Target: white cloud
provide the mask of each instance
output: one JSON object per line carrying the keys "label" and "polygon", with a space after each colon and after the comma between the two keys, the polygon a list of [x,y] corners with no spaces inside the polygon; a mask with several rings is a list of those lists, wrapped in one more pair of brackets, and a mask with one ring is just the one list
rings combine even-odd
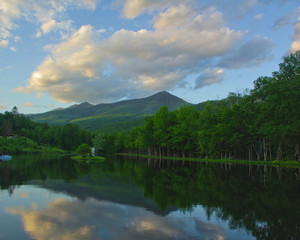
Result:
{"label": "white cloud", "polygon": [[15,26],[14,21],[20,18],[21,12],[20,8],[23,4],[23,0],[1,0],[0,3],[0,40],[3,39],[10,37],[11,33],[10,32]]}
{"label": "white cloud", "polygon": [[125,3],[121,1],[121,4],[124,4],[123,13],[126,18],[134,18],[136,17],[145,11],[151,12],[157,9],[161,10],[170,6],[172,6],[180,3],[191,2],[188,0],[126,0]]}
{"label": "white cloud", "polygon": [[0,49],[1,47],[5,48],[9,45],[9,41],[7,40],[1,40],[0,43]]}
{"label": "white cloud", "polygon": [[294,32],[293,41],[291,47],[290,52],[297,52],[295,51],[300,50],[300,17],[299,17],[297,22],[294,25]]}
{"label": "white cloud", "polygon": [[272,40],[268,38],[264,37],[257,36],[252,39],[239,45],[237,45],[235,49],[227,54],[224,55],[219,64],[220,67],[232,69],[236,69],[246,67],[258,66],[267,60],[270,55],[271,50],[273,46]]}
{"label": "white cloud", "polygon": [[100,67],[102,62],[98,47],[94,41],[97,35],[91,26],[83,26],[66,41],[56,46],[51,46],[51,55],[47,57],[37,69],[33,72],[29,81],[29,85],[25,88],[20,88],[19,91],[32,92],[49,92],[52,97],[63,102],[73,101],[73,98],[83,100],[86,93],[91,99],[95,98],[100,93],[96,92],[102,87],[101,82],[96,84],[94,80],[98,77],[98,67]]}
{"label": "white cloud", "polygon": [[[294,26],[294,34],[292,39],[293,41],[290,48],[289,52],[294,52],[300,49],[300,7],[297,8],[292,11],[292,12],[281,17],[274,22],[273,27],[274,28],[287,27],[285,26],[293,24]],[[296,17],[296,21],[295,19]]]}
{"label": "white cloud", "polygon": [[257,5],[262,2],[268,2],[269,0],[264,1],[252,0],[242,0],[238,1],[234,0],[229,0],[225,1],[217,0],[196,1],[192,0],[115,0],[123,6],[123,15],[127,18],[132,19],[146,12],[151,14],[156,11],[162,11],[167,8],[181,4],[190,5],[195,5],[192,7],[200,6],[204,9],[211,6],[221,8],[223,13],[227,13],[230,17],[235,16],[241,17],[247,14]]}
{"label": "white cloud", "polygon": [[0,67],[0,71],[4,71],[5,70],[14,68],[14,66],[3,66],[5,67]]}
{"label": "white cloud", "polygon": [[23,106],[29,108],[34,108],[32,107],[37,108],[41,108],[45,109],[49,108],[53,108],[54,106],[53,104],[47,105],[37,105],[30,102],[26,102],[28,103],[23,104]]}
{"label": "white cloud", "polygon": [[[170,5],[175,1],[138,1],[129,0],[125,2],[124,8],[131,6],[128,17],[134,17],[146,10],[156,9],[160,11],[154,15],[151,23],[154,30],[142,29],[135,31],[122,29],[115,32],[109,37],[103,38],[101,34],[108,34],[89,25],[82,26],[70,36],[66,35],[64,40],[60,44],[48,45],[45,49],[50,53],[32,73],[26,87],[19,87],[16,91],[31,93],[49,93],[53,98],[62,102],[81,102],[88,101],[94,103],[114,101],[128,97],[137,97],[163,90],[170,90],[186,86],[185,79],[189,76],[199,76],[195,81],[195,89],[223,81],[225,69],[246,67],[258,65],[267,59],[272,43],[270,39],[259,37],[254,37],[247,42],[243,42],[244,32],[236,31],[226,26],[223,14],[214,7],[210,6],[201,10],[194,8],[192,4],[183,4],[187,1],[178,1],[177,5]],[[61,22],[55,20],[55,14],[50,13],[44,18],[37,16],[43,23],[40,28],[39,35],[45,34],[58,28]],[[65,6],[61,7],[55,6],[56,12],[64,11]]]}
{"label": "white cloud", "polygon": [[79,6],[84,7],[90,10],[95,10],[98,3],[99,2],[101,1],[99,0],[75,0]]}
{"label": "white cloud", "polygon": [[261,13],[256,15],[253,17],[257,20],[260,20],[264,15]]}
{"label": "white cloud", "polygon": [[197,89],[214,84],[222,82],[224,76],[224,72],[223,69],[219,68],[215,68],[211,69],[206,69],[203,74],[200,75],[196,80],[195,85],[195,89]]}
{"label": "white cloud", "polygon": [[243,0],[239,1],[240,6],[239,4],[239,7],[240,13],[245,14],[245,12],[247,12],[251,10],[258,2],[258,0]]}
{"label": "white cloud", "polygon": [[15,36],[14,38],[14,42],[19,42],[21,39],[21,37],[19,36]]}
{"label": "white cloud", "polygon": [[[115,100],[130,96],[136,96],[164,89],[169,90],[183,84],[184,79],[190,74],[199,74],[204,70],[203,63],[208,59],[221,56],[231,50],[242,37],[243,33],[234,31],[224,26],[222,14],[212,8],[200,14],[189,7],[183,4],[170,8],[155,17],[153,24],[156,29],[152,31],[144,29],[138,31],[120,30],[114,33],[110,38],[99,41],[99,32],[89,25],[83,26],[68,39],[60,44],[47,47],[52,52],[32,74],[27,87],[17,89],[18,91],[31,92],[47,92],[54,98],[62,102],[83,101],[97,102]],[[210,84],[213,82],[204,82]]]}
{"label": "white cloud", "polygon": [[0,0],[0,40],[7,39],[13,36],[13,31],[17,26],[19,20],[25,20],[33,23],[39,26],[36,33],[36,37],[40,37],[44,34],[47,34],[52,31],[58,30],[62,30],[62,32],[72,30],[72,22],[68,19],[66,14],[67,10],[75,5],[80,8],[91,10],[95,10],[99,0],[70,0],[66,1],[56,0],[47,1],[33,0],[29,1],[25,0]]}
{"label": "white cloud", "polygon": [[183,25],[181,24],[186,24],[189,19],[197,14],[194,10],[187,6],[188,5],[181,4],[181,5],[168,8],[165,12],[162,12],[156,16],[154,27],[157,29],[167,28],[172,27],[179,27]]}
{"label": "white cloud", "polygon": [[42,30],[44,34],[48,33],[57,26],[57,22],[53,19],[49,19],[49,20],[41,25],[41,30]]}
{"label": "white cloud", "polygon": [[287,25],[293,24],[294,19],[295,17],[300,15],[300,7],[298,7],[298,8],[294,10],[290,13],[283,16],[276,20],[273,25],[273,28],[277,28],[284,27]]}
{"label": "white cloud", "polygon": [[33,107],[33,104],[30,102],[28,102],[24,104],[24,107]]}
{"label": "white cloud", "polygon": [[3,110],[7,108],[7,107],[1,104],[0,105],[0,110]]}
{"label": "white cloud", "polygon": [[57,21],[53,19],[49,19],[41,25],[41,27],[37,30],[36,37],[38,38],[49,33],[49,32],[58,30],[62,30],[61,34],[63,38],[64,36],[64,32],[71,32],[72,30],[72,21],[68,20],[69,21],[65,21],[57,22]]}

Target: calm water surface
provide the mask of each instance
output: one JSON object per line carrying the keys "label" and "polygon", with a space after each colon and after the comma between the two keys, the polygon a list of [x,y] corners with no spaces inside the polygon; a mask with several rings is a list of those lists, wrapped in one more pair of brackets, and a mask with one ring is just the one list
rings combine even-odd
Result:
{"label": "calm water surface", "polygon": [[209,239],[300,239],[300,201],[299,170],[287,169],[252,166],[240,166],[182,162],[177,161],[112,158],[97,164],[75,162],[66,157],[48,156],[20,156],[0,165],[0,239],[91,239],[95,240],[100,239]]}

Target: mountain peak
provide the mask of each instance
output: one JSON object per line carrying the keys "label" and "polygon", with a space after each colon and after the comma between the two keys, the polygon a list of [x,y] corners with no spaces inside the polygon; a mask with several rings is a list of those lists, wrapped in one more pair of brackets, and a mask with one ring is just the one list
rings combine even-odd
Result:
{"label": "mountain peak", "polygon": [[85,129],[94,130],[105,132],[114,131],[123,131],[135,126],[143,125],[143,119],[147,116],[153,115],[163,106],[167,106],[170,112],[184,105],[188,105],[190,104],[180,98],[173,95],[166,91],[162,91],[145,98],[126,100],[118,102],[112,103],[93,105],[87,102],[84,102],[80,104],[76,104],[63,110],[52,112],[47,112],[42,114],[30,115],[31,119],[36,122],[43,122],[47,121],[49,125],[70,123],[77,124]]}
{"label": "mountain peak", "polygon": [[154,100],[154,99],[161,102],[168,102],[166,103],[171,102],[180,102],[180,105],[187,104],[188,104],[188,103],[176,96],[166,91],[163,91],[159,92],[147,98],[147,99],[151,99]]}
{"label": "mountain peak", "polygon": [[175,96],[166,91],[162,91],[160,92],[159,92],[151,96]]}
{"label": "mountain peak", "polygon": [[88,108],[94,106],[94,105],[87,102],[84,102],[80,104],[77,106],[83,107],[87,107]]}

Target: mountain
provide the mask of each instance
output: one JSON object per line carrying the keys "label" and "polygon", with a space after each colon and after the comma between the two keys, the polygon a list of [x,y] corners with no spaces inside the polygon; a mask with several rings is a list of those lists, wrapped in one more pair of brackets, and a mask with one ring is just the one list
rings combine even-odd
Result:
{"label": "mountain", "polygon": [[50,125],[62,125],[70,123],[79,125],[81,127],[90,130],[97,130],[105,132],[112,132],[126,130],[132,127],[142,125],[146,116],[154,115],[162,106],[167,106],[170,112],[178,108],[183,105],[189,105],[191,104],[165,91],[163,91],[151,96],[144,98],[120,101],[115,103],[102,104],[94,105],[87,102],[73,105],[63,109],[58,109],[39,114],[31,114],[27,116],[33,121],[40,123],[47,123]]}

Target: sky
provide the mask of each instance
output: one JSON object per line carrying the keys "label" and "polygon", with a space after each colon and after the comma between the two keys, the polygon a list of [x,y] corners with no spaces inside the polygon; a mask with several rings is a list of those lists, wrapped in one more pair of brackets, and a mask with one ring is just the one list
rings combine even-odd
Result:
{"label": "sky", "polygon": [[0,0],[0,112],[10,111],[15,106],[23,114],[44,112],[63,107],[67,107],[76,103],[89,102],[93,104],[116,102],[122,100],[146,97],[161,91],[167,91],[191,103],[196,103],[224,98],[231,92],[243,93],[248,89],[253,89],[253,81],[262,76],[271,76],[273,72],[278,70],[278,64],[282,61],[283,57],[300,49],[300,0],[294,0],[129,0]]}

